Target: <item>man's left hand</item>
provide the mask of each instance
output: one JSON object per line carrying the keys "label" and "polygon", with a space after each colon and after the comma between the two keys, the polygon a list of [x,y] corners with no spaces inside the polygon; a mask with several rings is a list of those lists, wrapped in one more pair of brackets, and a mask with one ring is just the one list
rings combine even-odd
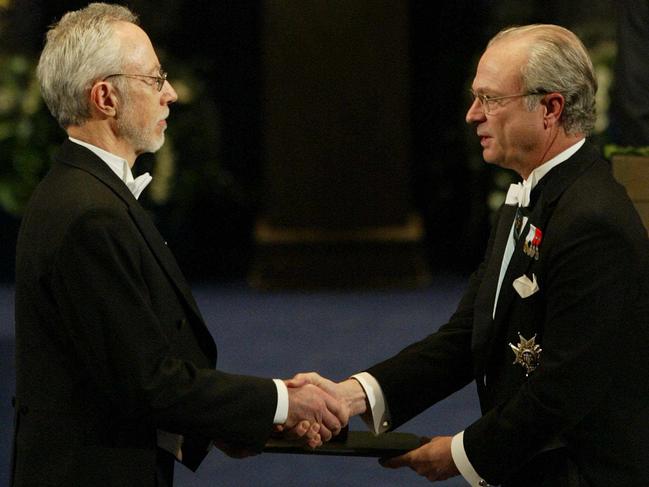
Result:
{"label": "man's left hand", "polygon": [[429,442],[418,448],[398,457],[387,459],[383,459],[379,462],[385,467],[392,468],[409,467],[417,473],[431,481],[444,480],[457,475],[460,473],[454,463],[451,452],[451,445],[452,437],[448,436],[436,437]]}

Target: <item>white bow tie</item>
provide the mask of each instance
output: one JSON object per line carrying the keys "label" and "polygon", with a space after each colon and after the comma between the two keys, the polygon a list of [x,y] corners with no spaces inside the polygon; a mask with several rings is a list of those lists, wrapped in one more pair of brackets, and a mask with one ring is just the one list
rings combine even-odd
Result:
{"label": "white bow tie", "polygon": [[530,196],[533,185],[532,181],[526,180],[520,183],[511,184],[507,193],[505,203],[507,205],[525,207],[529,206],[530,200]]}
{"label": "white bow tie", "polygon": [[138,199],[141,193],[152,180],[152,178],[148,172],[147,172],[125,183],[129,189],[136,199]]}
{"label": "white bow tie", "polygon": [[138,199],[141,193],[152,180],[152,178],[148,172],[145,173],[134,179],[131,169],[126,160],[123,160],[122,175],[123,181],[127,187],[136,199]]}

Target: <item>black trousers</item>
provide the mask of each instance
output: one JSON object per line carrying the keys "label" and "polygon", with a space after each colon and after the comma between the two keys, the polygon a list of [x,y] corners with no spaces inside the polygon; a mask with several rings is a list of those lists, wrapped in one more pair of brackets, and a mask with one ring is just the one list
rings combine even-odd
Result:
{"label": "black trousers", "polygon": [[168,452],[159,448],[158,447],[156,458],[156,475],[157,487],[173,487],[174,471],[175,457]]}

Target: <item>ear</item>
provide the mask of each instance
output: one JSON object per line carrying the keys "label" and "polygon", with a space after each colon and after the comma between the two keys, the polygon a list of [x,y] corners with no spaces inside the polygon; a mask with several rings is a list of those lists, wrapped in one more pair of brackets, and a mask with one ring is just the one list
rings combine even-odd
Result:
{"label": "ear", "polygon": [[96,82],[91,89],[90,98],[91,109],[101,114],[105,117],[115,117],[117,106],[117,95],[112,85],[108,82],[104,81]]}
{"label": "ear", "polygon": [[559,124],[565,103],[565,100],[562,94],[557,92],[546,94],[541,102],[545,112],[543,118],[545,127],[551,127]]}

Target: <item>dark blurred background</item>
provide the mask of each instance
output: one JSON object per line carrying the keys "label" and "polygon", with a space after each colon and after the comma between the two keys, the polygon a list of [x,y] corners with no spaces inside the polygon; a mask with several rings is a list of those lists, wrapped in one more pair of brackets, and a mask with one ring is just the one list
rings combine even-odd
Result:
{"label": "dark blurred background", "polygon": [[[491,212],[500,204],[513,174],[483,164],[473,131],[465,126],[466,94],[478,58],[488,39],[503,26],[536,22],[559,23],[576,31],[587,45],[596,64],[600,83],[600,119],[594,141],[603,146],[607,141],[608,94],[615,55],[615,2],[602,0],[516,0],[458,0],[443,3],[420,0],[294,0],[238,1],[133,0],[124,2],[138,13],[180,98],[172,109],[165,147],[157,154],[144,156],[136,163],[136,172],[150,171],[155,180],[142,197],[189,278],[195,281],[247,280],[256,287],[330,287],[425,284],[430,275],[440,272],[466,273],[479,262],[488,232]],[[14,247],[21,211],[33,187],[47,169],[49,156],[64,136],[41,103],[33,73],[47,27],[66,11],[82,7],[88,2],[49,0],[0,0],[0,279],[12,283]]]}

